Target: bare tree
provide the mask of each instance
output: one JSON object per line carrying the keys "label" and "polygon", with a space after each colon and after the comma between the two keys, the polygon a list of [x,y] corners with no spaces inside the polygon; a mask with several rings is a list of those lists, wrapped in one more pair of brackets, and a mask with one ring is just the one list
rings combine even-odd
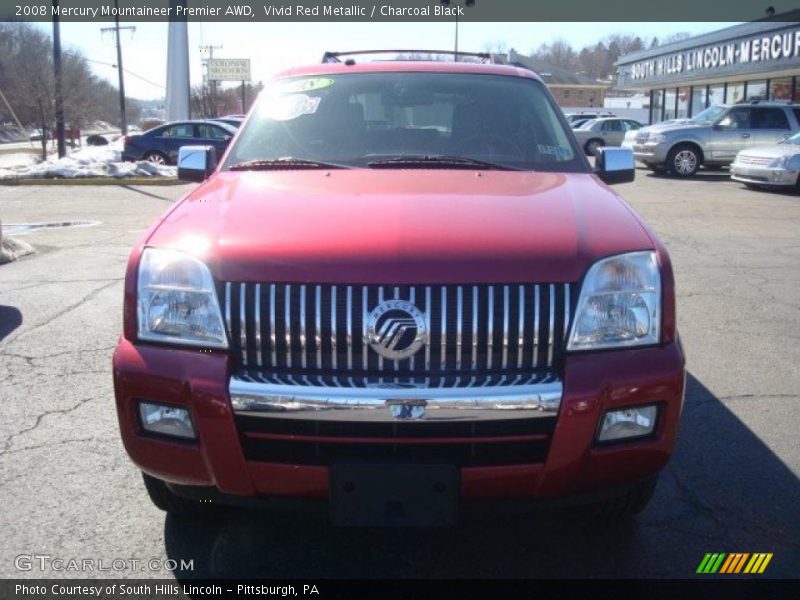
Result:
{"label": "bare tree", "polygon": [[576,70],[580,69],[580,63],[578,55],[568,42],[559,38],[549,44],[541,44],[533,53],[533,57],[538,61],[557,67],[569,70]]}
{"label": "bare tree", "polygon": [[[47,155],[47,133],[53,126],[55,119],[55,90],[51,40],[48,34],[29,23],[15,22],[0,23],[0,86],[23,125],[36,127],[42,131],[41,147],[43,160]],[[63,104],[66,122],[71,126],[81,128],[94,121],[102,120],[114,123],[119,123],[118,97],[116,88],[93,74],[85,57],[78,50],[70,49],[62,53]],[[133,100],[129,105],[135,115],[137,103]]]}

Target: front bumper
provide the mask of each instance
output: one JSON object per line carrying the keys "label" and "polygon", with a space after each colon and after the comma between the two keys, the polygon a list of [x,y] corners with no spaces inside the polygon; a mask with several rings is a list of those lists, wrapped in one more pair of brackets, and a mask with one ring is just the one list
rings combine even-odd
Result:
{"label": "front bumper", "polygon": [[759,185],[780,186],[793,186],[797,184],[798,180],[798,170],[794,169],[776,168],[772,168],[765,166],[743,165],[737,163],[733,163],[730,168],[731,174],[731,179],[741,182]]}
{"label": "front bumper", "polygon": [[[628,483],[656,473],[667,463],[675,442],[684,394],[684,357],[679,343],[659,347],[569,355],[565,361],[560,406],[545,458],[525,464],[461,467],[461,499],[467,502],[512,499],[555,499]],[[329,495],[330,468],[320,464],[305,464],[247,459],[231,400],[231,364],[226,354],[134,344],[122,338],[114,355],[114,384],[121,434],[128,454],[142,471],[175,485],[213,487],[222,494],[243,497],[283,497],[327,499]],[[655,434],[651,438],[612,445],[598,446],[594,441],[601,415],[610,408],[659,403],[660,415]],[[184,442],[155,437],[143,431],[137,417],[137,403],[140,399],[190,408],[198,435],[198,442]]]}
{"label": "front bumper", "polygon": [[662,164],[666,162],[669,148],[668,144],[658,143],[646,143],[634,143],[632,147],[635,159],[648,164]]}

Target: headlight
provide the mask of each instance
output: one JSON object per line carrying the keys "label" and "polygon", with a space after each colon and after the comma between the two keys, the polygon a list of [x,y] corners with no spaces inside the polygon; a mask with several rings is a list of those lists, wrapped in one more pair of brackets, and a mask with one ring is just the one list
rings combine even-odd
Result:
{"label": "headlight", "polygon": [[638,407],[619,409],[606,412],[597,435],[597,441],[603,442],[617,441],[648,436],[652,434],[654,430],[657,416],[657,405],[647,405]]}
{"label": "headlight", "polygon": [[790,158],[790,156],[786,155],[773,160],[768,164],[768,168],[786,168]]}
{"label": "headlight", "polygon": [[650,134],[647,139],[648,144],[649,143],[654,143],[658,144],[663,143],[666,141],[666,136],[662,134]]}
{"label": "headlight", "polygon": [[139,268],[137,289],[138,337],[143,340],[208,347],[227,348],[227,341],[218,300],[211,275],[205,264],[193,256],[174,250],[148,248],[143,252]]}
{"label": "headlight", "polygon": [[661,280],[655,252],[645,251],[615,256],[600,260],[591,266],[583,283],[567,350],[587,350],[603,348],[638,346],[658,343],[660,338],[661,304]]}

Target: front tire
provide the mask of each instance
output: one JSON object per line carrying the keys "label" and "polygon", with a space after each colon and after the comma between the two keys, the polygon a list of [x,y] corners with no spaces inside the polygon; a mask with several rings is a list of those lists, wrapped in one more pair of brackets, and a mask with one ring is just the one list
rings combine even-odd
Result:
{"label": "front tire", "polygon": [[173,493],[164,482],[145,473],[142,473],[145,487],[151,500],[156,507],[174,516],[182,518],[194,517],[208,512],[208,506],[203,506],[198,502],[181,497]]}
{"label": "front tire", "polygon": [[683,144],[677,146],[670,151],[667,158],[667,165],[671,173],[676,176],[683,178],[691,177],[695,175],[702,164],[702,160],[700,152],[695,146],[688,144]]}
{"label": "front tire", "polygon": [[597,139],[594,139],[587,141],[584,148],[585,152],[588,156],[596,156],[596,153],[599,148],[604,146],[602,140]]}
{"label": "front tire", "polygon": [[155,151],[150,151],[143,156],[145,160],[154,164],[163,165],[167,165],[168,163],[167,157],[163,154],[159,152]]}

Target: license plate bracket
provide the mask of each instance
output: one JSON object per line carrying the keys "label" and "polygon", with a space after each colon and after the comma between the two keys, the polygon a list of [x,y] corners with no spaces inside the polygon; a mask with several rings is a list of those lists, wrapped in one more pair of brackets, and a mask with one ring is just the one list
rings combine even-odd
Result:
{"label": "license plate bracket", "polygon": [[459,481],[459,470],[453,465],[342,464],[331,466],[331,517],[334,524],[341,526],[371,526],[386,527],[423,526],[430,527],[455,525],[458,519]]}

